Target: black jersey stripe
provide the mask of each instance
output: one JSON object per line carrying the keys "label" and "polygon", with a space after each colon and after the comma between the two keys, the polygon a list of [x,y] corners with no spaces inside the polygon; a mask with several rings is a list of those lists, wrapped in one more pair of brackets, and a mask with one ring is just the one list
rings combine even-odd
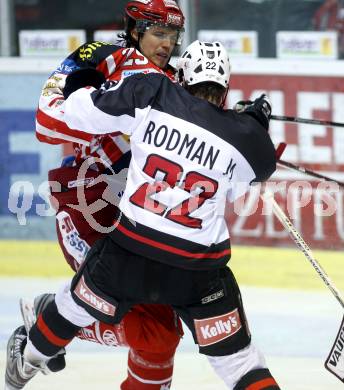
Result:
{"label": "black jersey stripe", "polygon": [[117,223],[114,231],[110,233],[111,238],[119,245],[128,250],[157,261],[187,269],[201,270],[222,267],[229,261],[231,253],[230,241],[226,240],[220,243],[209,246],[202,245],[157,231],[146,226],[135,223],[135,227],[123,214]]}

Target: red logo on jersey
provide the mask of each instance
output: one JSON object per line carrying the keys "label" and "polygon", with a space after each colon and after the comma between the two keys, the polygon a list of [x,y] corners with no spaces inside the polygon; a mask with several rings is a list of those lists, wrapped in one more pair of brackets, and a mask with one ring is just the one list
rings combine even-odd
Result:
{"label": "red logo on jersey", "polygon": [[198,344],[201,346],[207,346],[221,341],[233,335],[240,330],[242,326],[241,323],[238,311],[238,308],[230,312],[223,315],[199,320],[194,320]]}
{"label": "red logo on jersey", "polygon": [[67,234],[71,232],[71,231],[75,229],[75,228],[70,216],[69,215],[63,219],[64,226],[63,224],[62,229],[65,229]]}

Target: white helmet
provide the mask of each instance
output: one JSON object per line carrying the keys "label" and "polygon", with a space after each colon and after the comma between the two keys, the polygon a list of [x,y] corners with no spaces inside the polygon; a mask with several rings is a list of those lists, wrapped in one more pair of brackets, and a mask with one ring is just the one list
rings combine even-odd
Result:
{"label": "white helmet", "polygon": [[229,88],[230,68],[230,63],[227,51],[223,45],[219,42],[215,42],[211,43],[207,42],[203,42],[196,40],[187,47],[181,57],[177,62],[177,68],[179,76],[179,81],[183,84],[192,85],[204,82],[213,82],[219,84],[227,89]]}

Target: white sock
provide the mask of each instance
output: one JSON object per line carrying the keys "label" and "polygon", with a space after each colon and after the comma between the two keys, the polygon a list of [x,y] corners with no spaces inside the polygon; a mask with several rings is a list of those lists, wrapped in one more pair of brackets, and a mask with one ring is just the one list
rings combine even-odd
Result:
{"label": "white sock", "polygon": [[23,358],[24,356],[24,361],[26,361],[33,365],[37,366],[48,361],[51,357],[45,355],[38,351],[36,347],[32,344],[31,340],[28,337],[27,344],[24,349]]}
{"label": "white sock", "polygon": [[262,368],[266,368],[266,365],[264,357],[260,351],[251,343],[249,346],[231,355],[223,356],[207,356],[210,363],[217,374],[226,384],[228,389],[233,389],[238,381],[247,373],[255,369]]}

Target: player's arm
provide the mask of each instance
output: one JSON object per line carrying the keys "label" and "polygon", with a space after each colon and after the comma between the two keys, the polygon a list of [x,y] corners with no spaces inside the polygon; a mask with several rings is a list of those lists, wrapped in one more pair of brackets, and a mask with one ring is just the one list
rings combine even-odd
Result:
{"label": "player's arm", "polygon": [[[97,42],[90,42],[81,46],[67,57],[55,70],[45,83],[39,100],[38,109],[36,115],[36,136],[42,142],[57,144],[68,142],[74,142],[84,144],[88,144],[88,137],[83,137],[79,138],[78,134],[73,134],[63,126],[63,112],[62,107],[64,103],[64,92],[66,84],[66,79],[70,74],[79,72],[79,86],[94,85],[89,81],[90,74],[86,73],[88,69],[96,69],[104,74],[104,81],[109,71],[106,65],[108,62],[118,64],[123,56],[123,48],[113,45]],[[109,57],[113,58],[120,56],[116,61],[106,61]],[[116,67],[112,66],[110,71],[115,71]]]}
{"label": "player's arm", "polygon": [[246,131],[242,135],[241,152],[249,163],[255,174],[254,182],[262,182],[267,180],[273,173],[276,169],[276,154],[275,149],[268,132],[271,113],[271,103],[265,94],[253,101],[238,102],[233,109],[240,115],[237,115],[239,122]]}
{"label": "player's arm", "polygon": [[99,90],[92,88],[82,88],[71,94],[65,102],[64,111],[64,119],[69,128],[78,129],[82,129],[87,132],[97,135],[111,133],[119,129],[130,136],[146,116],[161,88],[176,87],[169,79],[160,74],[150,74],[148,75],[138,74],[124,79],[119,82],[108,82]]}

